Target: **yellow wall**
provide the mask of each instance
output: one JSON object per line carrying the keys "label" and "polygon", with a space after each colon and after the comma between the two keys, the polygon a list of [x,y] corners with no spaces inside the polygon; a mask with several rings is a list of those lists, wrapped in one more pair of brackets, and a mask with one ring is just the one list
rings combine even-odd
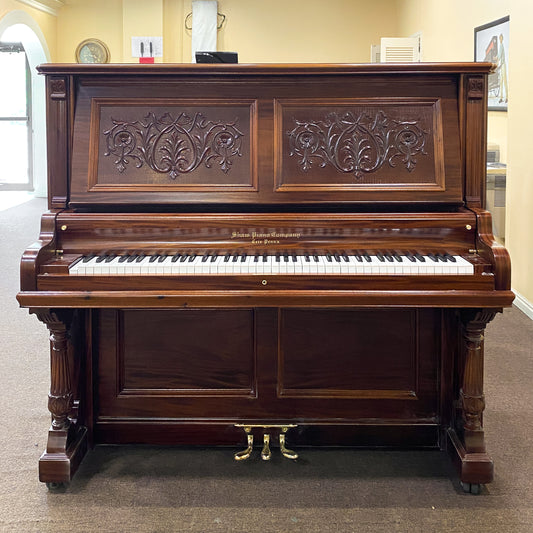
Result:
{"label": "yellow wall", "polygon": [[399,0],[399,33],[405,35],[421,30],[423,35],[424,61],[452,61],[473,59],[473,28],[510,14],[509,73],[509,98],[508,113],[489,112],[489,141],[496,142],[501,146],[503,159],[507,164],[506,245],[511,254],[513,275],[512,284],[517,293],[533,305],[533,277],[530,272],[533,265],[533,179],[529,142],[530,137],[529,122],[525,117],[531,116],[531,88],[533,81],[530,52],[531,24],[533,17],[533,3],[522,0],[448,0],[445,4],[437,0]]}
{"label": "yellow wall", "polygon": [[[239,52],[239,62],[247,63],[266,62],[368,62],[370,57],[370,45],[378,43],[381,36],[396,37],[397,0],[374,0],[370,2],[358,2],[351,0],[245,0],[219,0],[217,9],[227,17],[225,24],[218,34],[218,49]],[[184,60],[188,61],[190,57],[190,32],[186,32],[184,39]],[[191,1],[187,1],[185,9],[189,14]]]}
{"label": "yellow wall", "polygon": [[42,32],[45,38],[52,58],[55,57],[57,49],[56,45],[57,39],[57,17],[43,12],[37,9],[30,7],[15,0],[0,0],[0,20],[9,13],[16,10],[25,12],[33,18]]}
{"label": "yellow wall", "polygon": [[99,39],[106,43],[110,51],[112,62],[123,62],[123,43],[122,0],[68,0],[67,4],[59,10],[57,35],[58,47],[57,54],[52,58],[54,62],[75,62],[75,52],[78,44],[82,41],[91,37]]}
{"label": "yellow wall", "polygon": [[[397,0],[375,0],[364,4],[350,0],[282,0],[218,0],[218,10],[226,15],[226,22],[218,34],[218,50],[238,51],[240,62],[368,62],[370,55],[370,44],[377,44],[381,36],[397,36]],[[191,62],[191,33],[184,28],[185,16],[192,11],[190,0],[67,0],[67,4],[60,10],[58,20],[58,50],[53,60],[59,62],[72,62],[77,44],[88,37],[95,37],[105,42],[110,49],[112,62],[137,62],[131,55],[131,36],[163,36],[164,62]]]}

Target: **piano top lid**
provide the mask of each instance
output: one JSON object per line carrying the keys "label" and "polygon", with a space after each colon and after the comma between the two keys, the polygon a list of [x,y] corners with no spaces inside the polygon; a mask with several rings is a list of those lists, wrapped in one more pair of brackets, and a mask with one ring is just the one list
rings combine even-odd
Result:
{"label": "piano top lid", "polygon": [[140,64],[96,64],[52,63],[39,65],[37,69],[39,73],[53,75],[67,74],[74,75],[78,74],[89,75],[144,75],[179,75],[198,76],[214,74],[224,76],[270,76],[275,75],[282,76],[305,75],[336,75],[407,74],[484,74],[493,71],[497,65],[486,62],[455,62],[453,63],[375,63],[353,64],[291,63],[281,64],[269,63],[247,64],[200,64],[178,63]]}

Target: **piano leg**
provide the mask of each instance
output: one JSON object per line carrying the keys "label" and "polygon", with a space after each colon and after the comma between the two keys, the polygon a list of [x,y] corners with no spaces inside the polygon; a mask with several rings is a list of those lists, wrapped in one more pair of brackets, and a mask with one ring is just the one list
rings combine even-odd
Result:
{"label": "piano leg", "polygon": [[486,451],[482,421],[482,417],[485,406],[483,387],[483,334],[486,326],[496,315],[497,310],[474,310],[464,311],[461,316],[463,327],[464,354],[461,385],[458,404],[462,412],[462,419],[456,425],[457,430],[451,428],[448,435],[452,445],[448,447],[457,465],[463,489],[467,492],[478,493],[480,485],[492,481],[493,477],[493,461]]}
{"label": "piano leg", "polygon": [[74,391],[72,385],[72,376],[79,374],[72,372],[70,361],[72,360],[79,364],[79,354],[74,354],[74,358],[71,357],[72,350],[69,340],[69,331],[72,320],[72,311],[38,309],[33,311],[37,316],[39,320],[46,324],[50,332],[51,356],[51,384],[48,400],[48,406],[52,420],[48,435],[47,447],[39,462],[39,480],[46,483],[50,489],[69,483],[72,478],[88,448],[87,429],[78,424],[78,402],[74,402]]}

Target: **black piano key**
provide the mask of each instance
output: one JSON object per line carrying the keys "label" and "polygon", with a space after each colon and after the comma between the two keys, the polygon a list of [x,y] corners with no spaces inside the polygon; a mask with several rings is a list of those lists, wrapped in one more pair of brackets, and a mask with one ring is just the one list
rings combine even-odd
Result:
{"label": "black piano key", "polygon": [[206,251],[203,256],[201,262],[204,263],[208,261],[210,256],[208,251],[207,253]]}
{"label": "black piano key", "polygon": [[405,255],[409,261],[414,262],[416,262],[416,258],[410,253],[406,253]]}
{"label": "black piano key", "polygon": [[237,262],[237,261],[239,257],[239,256],[236,252],[232,257],[232,262]]}
{"label": "black piano key", "polygon": [[446,253],[444,254],[446,258],[450,261],[455,263],[456,262],[456,258],[452,255],[448,253]]}
{"label": "black piano key", "polygon": [[136,257],[135,262],[141,262],[146,256],[146,254],[142,253],[140,254]]}
{"label": "black piano key", "polygon": [[281,253],[277,252],[275,258],[276,262],[280,262],[280,254]]}
{"label": "black piano key", "polygon": [[437,259],[443,262],[447,262],[447,258],[442,254],[438,253],[439,254],[436,254]]}
{"label": "black piano key", "polygon": [[385,259],[389,262],[393,262],[394,260],[393,256],[390,254],[384,254]]}
{"label": "black piano key", "polygon": [[128,254],[120,256],[120,257],[118,261],[119,263],[123,263],[127,261],[129,259],[130,255]]}
{"label": "black piano key", "polygon": [[395,253],[394,252],[393,257],[397,262],[403,262],[403,260],[401,256],[397,253]]}
{"label": "black piano key", "polygon": [[284,261],[284,262],[288,262],[289,260],[288,253],[286,252],[285,251],[283,255]]}
{"label": "black piano key", "polygon": [[363,260],[363,259],[362,255],[358,253],[354,253],[355,258],[358,262],[362,262]]}
{"label": "black piano key", "polygon": [[188,261],[191,262],[193,262],[195,260],[196,256],[196,254],[191,254],[189,257]]}
{"label": "black piano key", "polygon": [[371,258],[369,254],[364,252],[363,257],[367,262],[371,262]]}
{"label": "black piano key", "polygon": [[248,254],[244,253],[240,256],[241,258],[241,262],[245,262],[247,257],[247,255]]}
{"label": "black piano key", "polygon": [[92,253],[88,255],[83,257],[82,259],[83,263],[87,263],[88,262],[94,258],[96,257],[96,255]]}
{"label": "black piano key", "polygon": [[414,253],[414,257],[421,262],[425,262],[425,257],[419,253],[416,253],[415,255]]}
{"label": "black piano key", "polygon": [[379,252],[377,252],[376,254],[376,258],[377,257],[379,261],[384,262],[385,260],[385,259],[384,255]]}
{"label": "black piano key", "polygon": [[159,257],[158,255],[152,255],[151,257],[150,255],[149,263],[152,263],[157,261]]}
{"label": "black piano key", "polygon": [[267,262],[268,260],[268,254],[265,252],[264,251],[262,258],[263,258],[263,262]]}
{"label": "black piano key", "polygon": [[346,252],[343,252],[342,254],[342,258],[345,262],[349,262],[349,258]]}
{"label": "black piano key", "polygon": [[180,259],[181,255],[181,253],[178,253],[174,254],[171,260],[172,263],[176,262]]}
{"label": "black piano key", "polygon": [[184,262],[187,260],[188,256],[188,254],[184,253],[186,254],[182,254],[179,260],[179,262],[183,263]]}
{"label": "black piano key", "polygon": [[331,254],[329,252],[327,253],[326,254],[326,258],[328,262],[332,262],[333,259]]}
{"label": "black piano key", "polygon": [[319,257],[316,253],[315,255],[314,253],[313,258],[315,262],[319,262],[320,260],[319,261]]}
{"label": "black piano key", "polygon": [[138,255],[139,254],[132,254],[128,257],[127,261],[128,263],[132,263],[133,262],[137,259]]}
{"label": "black piano key", "polygon": [[254,257],[254,261],[256,264],[259,260],[259,255],[256,254]]}
{"label": "black piano key", "polygon": [[106,257],[105,262],[108,263],[112,261],[112,260],[116,258],[116,254],[110,254]]}
{"label": "black piano key", "polygon": [[103,255],[99,255],[96,260],[96,263],[100,263],[104,261],[106,259],[107,255],[105,254]]}
{"label": "black piano key", "polygon": [[340,262],[341,260],[341,258],[339,254],[338,253],[334,253],[333,256],[336,262]]}
{"label": "black piano key", "polygon": [[85,256],[81,256],[71,263],[69,268],[71,268],[78,263],[78,262],[83,261],[84,257]]}
{"label": "black piano key", "polygon": [[433,254],[432,253],[428,253],[427,255],[432,261],[437,262],[438,262],[438,258]]}
{"label": "black piano key", "polygon": [[218,255],[217,253],[213,253],[210,260],[211,262],[215,262],[219,256]]}
{"label": "black piano key", "polygon": [[224,260],[224,262],[229,262],[230,258],[231,258],[231,254],[229,252],[225,255]]}
{"label": "black piano key", "polygon": [[160,262],[160,263],[165,261],[165,259],[169,256],[166,254],[161,254],[159,257],[158,262]]}

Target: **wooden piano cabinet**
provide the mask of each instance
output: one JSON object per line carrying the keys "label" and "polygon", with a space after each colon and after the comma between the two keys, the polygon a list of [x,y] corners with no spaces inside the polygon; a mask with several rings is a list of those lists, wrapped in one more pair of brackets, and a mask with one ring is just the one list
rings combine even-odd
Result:
{"label": "wooden piano cabinet", "polygon": [[298,424],[286,435],[290,446],[346,446],[357,447],[448,448],[460,468],[462,482],[475,484],[492,480],[492,462],[485,451],[481,421],[483,408],[481,331],[494,312],[409,308],[237,308],[219,309],[199,308],[195,309],[99,309],[80,314],[57,310],[37,314],[51,331],[52,377],[49,406],[52,417],[48,446],[40,461],[40,479],[50,484],[69,482],[88,448],[93,445],[136,443],[168,445],[187,444],[245,446],[243,431],[235,424]]}
{"label": "wooden piano cabinet", "polygon": [[[245,446],[264,425],[276,425],[289,446],[337,446],[447,449],[456,463],[464,489],[474,492],[494,476],[483,437],[483,331],[494,314],[511,305],[509,253],[493,239],[490,214],[484,210],[488,62],[443,64],[311,65],[42,65],[38,69],[47,79],[49,211],[43,217],[40,239],[22,255],[19,301],[49,328],[51,348],[50,426],[47,447],[39,463],[40,480],[52,484],[69,482],[88,449],[97,444],[131,443]],[[83,256],[102,261],[196,257],[212,254],[235,259],[264,255],[315,255],[325,261],[354,258],[396,261],[424,256],[436,262],[458,257],[470,263],[468,272],[445,270],[358,271],[353,276],[326,268],[302,275],[248,272],[161,273],[69,270]],[[246,433],[240,425],[258,426]]]}

